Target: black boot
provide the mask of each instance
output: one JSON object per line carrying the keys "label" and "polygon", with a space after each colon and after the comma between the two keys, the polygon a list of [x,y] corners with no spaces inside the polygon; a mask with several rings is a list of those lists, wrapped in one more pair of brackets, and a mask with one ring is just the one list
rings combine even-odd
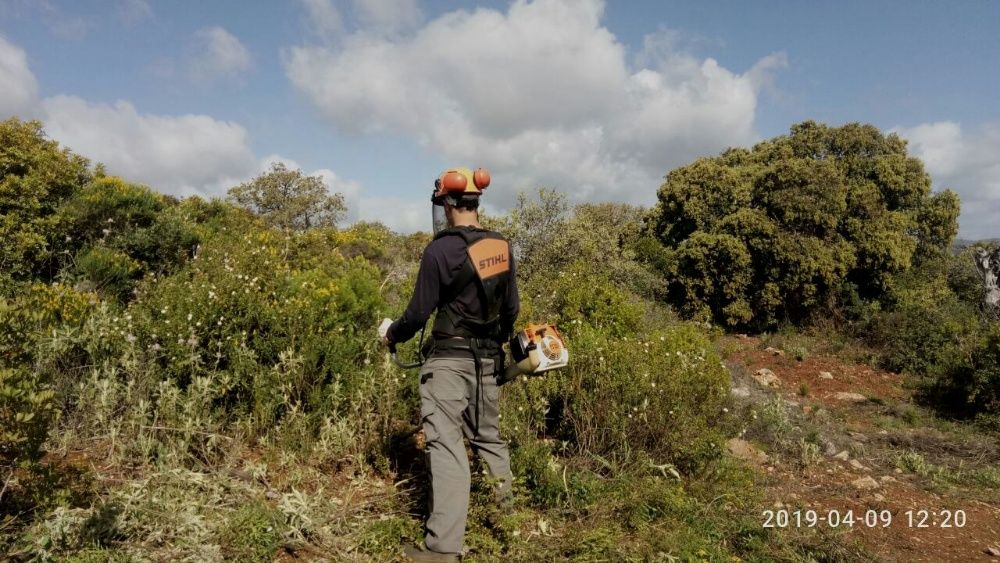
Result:
{"label": "black boot", "polygon": [[461,556],[456,553],[443,553],[431,551],[411,543],[404,546],[404,556],[414,563],[457,563],[461,561]]}

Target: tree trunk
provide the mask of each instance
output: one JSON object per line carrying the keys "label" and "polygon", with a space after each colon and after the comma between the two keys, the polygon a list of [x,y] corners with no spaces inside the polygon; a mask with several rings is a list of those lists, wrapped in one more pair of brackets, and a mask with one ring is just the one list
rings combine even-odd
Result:
{"label": "tree trunk", "polygon": [[987,311],[995,315],[1000,311],[1000,245],[991,249],[981,248],[976,251],[975,263],[984,285],[984,306]]}

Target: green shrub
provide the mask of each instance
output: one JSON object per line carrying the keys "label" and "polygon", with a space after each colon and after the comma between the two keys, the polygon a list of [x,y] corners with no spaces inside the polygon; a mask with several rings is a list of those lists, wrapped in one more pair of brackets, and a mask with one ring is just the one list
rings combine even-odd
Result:
{"label": "green shrub", "polygon": [[578,261],[559,271],[553,273],[544,280],[530,280],[519,289],[527,298],[522,301],[521,322],[535,322],[543,319],[572,331],[574,325],[582,324],[602,330],[613,336],[634,335],[639,330],[645,307],[638,299],[600,273],[590,271],[586,263]]}
{"label": "green shrub", "polygon": [[281,512],[261,501],[257,501],[239,508],[228,517],[225,525],[219,533],[219,541],[227,558],[240,561],[273,561],[276,552],[282,543],[284,524]]}
{"label": "green shrub", "polygon": [[525,283],[526,294],[545,293],[552,290],[545,285],[554,275],[581,270],[598,280],[610,282],[620,289],[646,297],[653,297],[662,293],[663,284],[661,278],[639,260],[639,254],[646,250],[638,243],[642,227],[643,209],[633,206],[613,203],[583,204],[570,208],[564,194],[541,188],[537,193],[537,202],[524,193],[519,194],[517,204],[508,215],[486,220],[485,225],[504,234],[511,242],[515,251],[519,280]]}
{"label": "green shrub", "polygon": [[50,425],[57,414],[53,391],[39,379],[38,374],[27,370],[0,368],[0,474],[5,481],[15,467],[33,464],[42,457],[42,447],[46,440]]}
{"label": "green shrub", "polygon": [[57,207],[90,179],[91,174],[87,160],[59,146],[57,142],[46,138],[40,122],[12,118],[0,123],[0,223],[0,295],[10,295],[11,281],[29,279],[40,274],[51,280],[55,273],[44,267],[51,256],[46,241],[58,235],[64,236],[53,219]]}
{"label": "green shrub", "polygon": [[70,269],[94,286],[123,301],[128,300],[136,281],[148,272],[162,274],[171,272],[189,259],[199,238],[195,231],[195,224],[173,199],[155,192],[144,186],[130,184],[116,177],[103,176],[90,183],[67,200],[59,209],[58,218],[61,233],[69,233],[55,238],[49,243],[63,258],[59,262],[64,269]]}
{"label": "green shrub", "polygon": [[793,345],[785,348],[785,350],[789,356],[800,362],[805,361],[809,355],[808,351],[805,347],[798,345]]}
{"label": "green shrub", "polygon": [[276,162],[271,164],[271,169],[249,181],[228,190],[229,199],[238,205],[247,209],[263,219],[269,224],[283,230],[305,230],[317,227],[334,227],[347,211],[343,195],[338,193],[330,194],[321,176],[306,176],[299,170],[288,170],[284,164]]}
{"label": "green shrub", "polygon": [[[282,352],[293,351],[302,356],[302,380],[284,380],[289,392],[304,401],[317,383],[353,372],[367,339],[359,335],[370,331],[380,304],[377,269],[362,258],[346,259],[334,249],[307,234],[286,239],[270,230],[240,237],[241,247],[222,239],[205,242],[197,259],[176,275],[146,283],[140,294],[142,302],[131,311],[139,344],[150,349],[153,358],[183,385],[193,374],[235,370],[238,376],[242,368],[238,358],[253,357],[253,363],[268,367],[278,365]],[[233,381],[234,400],[252,396],[253,381],[241,378]]]}
{"label": "green shrub", "polygon": [[37,360],[50,360],[54,358],[36,358],[38,343],[44,338],[52,336],[53,331],[78,330],[83,326],[98,300],[98,296],[92,292],[81,292],[59,283],[50,284],[37,283],[26,286],[13,298],[0,298],[0,361],[12,365],[27,365]]}
{"label": "green shrub", "polygon": [[896,371],[905,371],[913,374],[936,376],[954,369],[963,363],[978,331],[978,320],[973,307],[961,302],[940,280],[936,283],[918,284],[914,287],[897,289],[895,303],[892,308],[877,315],[871,324],[868,334],[869,343],[882,350],[882,367]]}
{"label": "green shrub", "polygon": [[992,322],[983,341],[977,348],[973,355],[974,374],[972,387],[969,391],[969,402],[977,406],[977,411],[993,414],[1000,414],[1000,322]]}
{"label": "green shrub", "polygon": [[539,433],[564,441],[572,451],[582,455],[597,455],[621,464],[641,452],[660,463],[671,463],[685,471],[697,469],[720,454],[723,439],[718,421],[728,400],[729,376],[704,334],[692,325],[681,325],[635,337],[610,337],[606,333],[584,326],[574,330],[569,341],[572,357],[570,366],[541,378],[509,387],[503,403],[505,431],[515,434],[518,443],[523,444]]}
{"label": "green shrub", "polygon": [[938,406],[960,415],[976,417],[986,426],[996,426],[1000,418],[1000,322],[994,321],[983,328],[984,334],[978,339],[966,361],[954,362],[939,371],[934,379],[924,385],[924,398]]}
{"label": "green shrub", "polygon": [[142,265],[121,251],[102,247],[90,247],[78,254],[75,259],[77,271],[84,277],[92,288],[102,293],[121,300],[126,300],[133,288],[141,271]]}

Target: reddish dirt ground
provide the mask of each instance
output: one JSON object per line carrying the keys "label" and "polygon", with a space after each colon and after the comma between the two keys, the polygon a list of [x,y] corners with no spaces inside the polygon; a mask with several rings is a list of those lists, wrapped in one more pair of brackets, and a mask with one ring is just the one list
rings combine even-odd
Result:
{"label": "reddish dirt ground", "polygon": [[[937,487],[915,474],[897,469],[895,461],[900,442],[906,443],[909,430],[889,431],[877,427],[878,411],[893,405],[910,403],[910,396],[902,376],[859,364],[846,363],[832,357],[808,357],[803,361],[766,351],[757,338],[726,338],[730,348],[735,341],[737,350],[726,359],[730,366],[743,366],[749,375],[764,367],[772,370],[782,383],[769,391],[799,405],[802,416],[821,408],[831,413],[833,422],[823,429],[825,434],[836,434],[836,442],[853,444],[849,460],[839,460],[820,452],[818,461],[806,466],[779,454],[759,464],[776,510],[785,510],[792,514],[789,526],[795,526],[795,510],[805,519],[807,510],[814,510],[819,517],[836,510],[842,516],[852,510],[856,520],[853,526],[842,523],[834,529],[824,522],[817,523],[861,545],[874,559],[888,561],[1000,561],[987,553],[988,548],[1000,549],[1000,495],[994,492],[982,498],[979,491],[952,487]],[[864,520],[871,510],[870,518],[888,509],[892,517],[891,525],[869,527]],[[964,512],[965,526],[943,528],[946,510]],[[987,446],[974,462],[999,463],[1000,449]],[[860,489],[852,483],[863,477],[872,477],[879,485],[870,489]],[[858,393],[869,400],[853,401],[834,398],[837,392]],[[934,429],[914,429],[917,436],[936,436]],[[833,379],[820,379],[819,372],[831,372]],[[924,521],[922,510],[931,512]],[[922,520],[929,527],[918,527]],[[953,451],[952,459],[961,455]],[[946,436],[941,442],[948,446]]]}

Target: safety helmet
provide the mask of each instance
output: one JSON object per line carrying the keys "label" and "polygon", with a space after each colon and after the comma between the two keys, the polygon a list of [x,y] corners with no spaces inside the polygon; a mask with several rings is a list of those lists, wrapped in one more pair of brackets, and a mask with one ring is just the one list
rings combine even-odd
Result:
{"label": "safety helmet", "polygon": [[459,198],[466,196],[479,196],[490,183],[490,174],[485,168],[479,168],[474,171],[467,168],[451,168],[442,173],[435,182],[435,190],[431,199],[437,202],[448,196]]}

